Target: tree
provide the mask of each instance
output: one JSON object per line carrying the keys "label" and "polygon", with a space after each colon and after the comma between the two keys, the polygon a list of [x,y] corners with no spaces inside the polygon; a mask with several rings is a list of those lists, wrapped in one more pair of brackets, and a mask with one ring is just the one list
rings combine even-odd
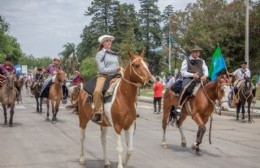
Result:
{"label": "tree", "polygon": [[[152,57],[156,54],[155,53],[151,54],[151,49],[153,49],[161,45],[161,36],[162,36],[160,24],[161,18],[159,9],[157,5],[158,0],[139,0],[141,8],[139,12],[140,26],[140,27],[142,34],[142,38],[146,51],[146,58],[147,58],[151,68],[151,71],[158,74],[160,71],[160,69],[158,69],[158,61],[160,62],[162,59],[157,60]],[[158,57],[161,58],[163,57]]]}
{"label": "tree", "polygon": [[95,59],[95,57],[89,57],[85,58],[82,62],[81,67],[80,65],[80,70],[83,77],[87,80],[88,80],[97,75],[97,67]]}

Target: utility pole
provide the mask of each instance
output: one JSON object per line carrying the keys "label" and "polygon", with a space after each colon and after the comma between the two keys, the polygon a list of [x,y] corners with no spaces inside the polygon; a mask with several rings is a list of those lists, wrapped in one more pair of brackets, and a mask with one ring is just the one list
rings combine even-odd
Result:
{"label": "utility pole", "polygon": [[245,32],[245,60],[247,63],[249,69],[249,64],[250,66],[249,61],[249,0],[246,0],[246,17]]}
{"label": "utility pole", "polygon": [[171,20],[169,16],[169,60],[168,58],[169,62],[168,60],[169,67],[168,72],[171,73]]}

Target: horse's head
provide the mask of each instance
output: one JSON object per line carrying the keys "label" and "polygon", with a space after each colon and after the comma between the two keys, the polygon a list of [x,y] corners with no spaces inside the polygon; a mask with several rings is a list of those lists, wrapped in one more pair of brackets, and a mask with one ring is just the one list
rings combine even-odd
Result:
{"label": "horse's head", "polygon": [[14,72],[10,72],[6,71],[6,79],[7,87],[11,89],[15,88],[14,87],[14,82],[16,78],[15,74],[12,73]]}
{"label": "horse's head", "polygon": [[221,99],[225,96],[225,92],[224,87],[225,85],[229,85],[225,82],[225,80],[221,78],[218,78],[217,83],[216,91],[217,99],[220,103],[221,101]]}
{"label": "horse's head", "polygon": [[245,95],[250,95],[252,92],[252,83],[250,78],[248,77],[246,77],[244,81],[244,84],[241,86],[244,88],[242,88]]}
{"label": "horse's head", "polygon": [[[130,76],[128,78],[131,82],[139,84],[147,84],[152,85],[154,81],[153,82],[153,78],[149,70],[148,65],[144,60],[144,52],[143,50],[140,56],[132,54],[128,49],[128,54],[130,58],[130,62],[127,68],[129,68],[129,74]],[[128,73],[127,74],[128,76]]]}
{"label": "horse's head", "polygon": [[65,72],[61,70],[58,70],[56,76],[56,78],[57,82],[63,84],[66,78]]}

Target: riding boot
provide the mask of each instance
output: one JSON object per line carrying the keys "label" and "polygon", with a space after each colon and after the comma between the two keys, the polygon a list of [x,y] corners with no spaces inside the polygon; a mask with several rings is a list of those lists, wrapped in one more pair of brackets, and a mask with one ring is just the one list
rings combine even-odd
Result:
{"label": "riding boot", "polygon": [[183,94],[179,103],[179,104],[174,111],[178,116],[180,116],[182,109],[182,105],[184,101],[188,95],[186,92],[184,93]]}

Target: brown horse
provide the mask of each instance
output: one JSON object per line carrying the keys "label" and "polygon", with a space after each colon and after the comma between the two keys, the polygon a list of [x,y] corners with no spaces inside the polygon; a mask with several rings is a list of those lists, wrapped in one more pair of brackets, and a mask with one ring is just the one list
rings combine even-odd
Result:
{"label": "brown horse", "polygon": [[15,87],[14,81],[16,80],[16,75],[12,73],[10,73],[6,71],[6,80],[5,80],[3,85],[0,89],[0,101],[2,104],[3,109],[4,113],[4,119],[5,117],[4,125],[7,126],[7,109],[10,108],[10,113],[9,126],[11,127],[13,124],[13,119],[15,103],[17,95],[17,90]]}
{"label": "brown horse", "polygon": [[50,87],[49,91],[49,95],[47,99],[47,114],[46,121],[49,121],[49,110],[50,102],[51,100],[52,112],[53,116],[52,117],[52,123],[55,124],[57,120],[56,116],[59,110],[60,100],[61,102],[62,96],[62,86],[64,82],[66,77],[64,71],[57,71],[57,73],[54,82]]}
{"label": "brown horse", "polygon": [[[104,122],[100,124],[101,128],[101,141],[103,149],[104,159],[105,163],[105,167],[109,167],[110,163],[107,157],[106,148],[106,138],[108,126],[111,126],[113,127],[117,140],[117,147],[116,147],[118,159],[118,164],[117,168],[123,168],[122,155],[123,150],[121,137],[121,133],[124,129],[126,135],[126,139],[127,151],[126,157],[124,161],[124,165],[126,165],[132,153],[133,149],[133,137],[135,129],[136,113],[136,103],[137,99],[138,87],[144,84],[153,82],[153,79],[147,65],[143,60],[144,54],[144,50],[140,56],[135,55],[128,51],[128,54],[130,58],[130,62],[127,67],[120,81],[116,86],[111,102],[104,103],[104,112],[110,124],[108,125]],[[79,119],[81,131],[81,144],[80,163],[83,164],[85,163],[84,153],[84,149],[85,129],[89,121],[93,116],[94,113],[92,105],[86,102],[88,95],[84,90],[81,90],[78,102],[78,107]]]}
{"label": "brown horse", "polygon": [[[223,84],[221,78],[216,81],[210,82],[205,85],[199,89],[195,97],[191,97],[183,106],[182,111],[180,118],[177,123],[177,128],[178,126],[181,136],[182,146],[186,148],[186,139],[183,133],[182,128],[182,124],[188,115],[191,115],[192,119],[195,121],[198,126],[197,139],[192,146],[193,151],[195,148],[198,155],[200,150],[198,146],[202,143],[202,139],[204,134],[206,130],[205,126],[215,107],[215,102],[217,99],[220,103],[224,95]],[[172,107],[178,107],[179,97],[175,96],[173,91],[169,89],[165,93],[163,99],[164,100],[163,105],[163,110],[164,110],[162,122],[163,134],[162,145],[167,149],[166,136],[166,129],[168,120],[170,116],[170,112]]]}
{"label": "brown horse", "polygon": [[36,111],[41,113],[42,111],[42,103],[43,99],[44,98],[40,97],[41,90],[44,83],[44,80],[39,80],[41,79],[37,80],[34,84],[34,88],[32,90],[33,93],[36,101]]}
{"label": "brown horse", "polygon": [[69,92],[69,95],[71,103],[72,106],[76,106],[76,112],[77,110],[77,104],[80,92],[80,91],[83,87],[83,83],[81,83],[75,86],[72,86],[68,88]]}
{"label": "brown horse", "polygon": [[253,87],[253,85],[250,79],[251,78],[246,78],[242,83],[239,89],[237,94],[239,102],[238,103],[236,106],[236,111],[237,115],[236,120],[239,120],[239,115],[241,107],[242,109],[242,120],[246,119],[245,118],[245,103],[247,103],[248,113],[248,122],[252,122],[251,118],[250,107],[251,109],[251,104],[253,100],[254,97],[252,93]]}

